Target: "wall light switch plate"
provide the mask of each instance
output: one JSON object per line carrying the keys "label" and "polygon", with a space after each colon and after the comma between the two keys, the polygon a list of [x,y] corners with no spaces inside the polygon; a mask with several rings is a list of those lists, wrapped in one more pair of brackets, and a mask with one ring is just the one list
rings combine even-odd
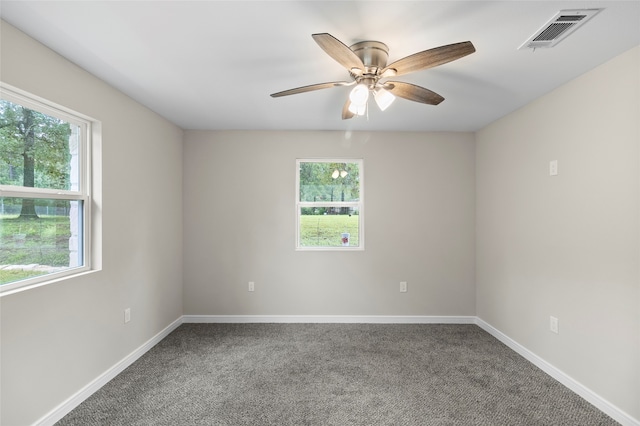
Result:
{"label": "wall light switch plate", "polygon": [[400,292],[404,292],[403,293],[408,291],[407,282],[403,281],[401,282],[400,283]]}
{"label": "wall light switch plate", "polygon": [[248,282],[248,290],[249,292],[253,292],[255,289],[255,283],[253,282]]}
{"label": "wall light switch plate", "polygon": [[124,310],[124,323],[126,323],[130,322],[131,318],[131,310],[132,309],[128,308]]}
{"label": "wall light switch plate", "polygon": [[554,317],[555,316],[550,316],[550,331],[557,334],[559,333],[559,323],[558,318]]}
{"label": "wall light switch plate", "polygon": [[549,174],[550,176],[554,176],[558,175],[558,160],[551,160],[549,164]]}

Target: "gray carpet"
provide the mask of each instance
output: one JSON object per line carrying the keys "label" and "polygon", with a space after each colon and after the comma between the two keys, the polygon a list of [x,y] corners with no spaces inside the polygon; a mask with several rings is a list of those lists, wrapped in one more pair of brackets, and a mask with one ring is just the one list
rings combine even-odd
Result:
{"label": "gray carpet", "polygon": [[611,425],[617,423],[475,325],[286,324],[183,324],[146,354],[61,420],[58,425],[509,425]]}

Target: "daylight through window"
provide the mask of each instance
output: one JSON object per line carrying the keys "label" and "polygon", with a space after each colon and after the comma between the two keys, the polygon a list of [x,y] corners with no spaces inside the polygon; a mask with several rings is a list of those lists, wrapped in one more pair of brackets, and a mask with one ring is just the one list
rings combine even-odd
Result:
{"label": "daylight through window", "polygon": [[363,167],[362,160],[297,160],[296,210],[297,224],[297,249],[306,250],[360,250],[364,248],[363,220]]}
{"label": "daylight through window", "polygon": [[0,103],[0,290],[4,291],[87,269],[89,257],[87,251],[89,212],[89,156],[90,122],[11,91],[3,87]]}

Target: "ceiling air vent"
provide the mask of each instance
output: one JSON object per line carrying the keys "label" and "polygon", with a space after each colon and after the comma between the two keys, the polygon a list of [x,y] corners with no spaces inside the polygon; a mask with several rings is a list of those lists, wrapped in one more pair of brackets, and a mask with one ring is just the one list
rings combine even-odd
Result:
{"label": "ceiling air vent", "polygon": [[556,13],[552,18],[521,45],[518,49],[529,48],[546,48],[553,47],[602,10],[603,9],[583,9],[579,10],[562,10]]}

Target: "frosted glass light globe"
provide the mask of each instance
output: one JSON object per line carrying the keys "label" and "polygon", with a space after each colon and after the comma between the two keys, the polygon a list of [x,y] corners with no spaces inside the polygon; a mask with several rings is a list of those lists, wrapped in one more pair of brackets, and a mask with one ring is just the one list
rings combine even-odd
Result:
{"label": "frosted glass light globe", "polygon": [[357,84],[351,92],[349,98],[354,105],[361,106],[367,103],[369,95],[369,90],[366,84]]}

